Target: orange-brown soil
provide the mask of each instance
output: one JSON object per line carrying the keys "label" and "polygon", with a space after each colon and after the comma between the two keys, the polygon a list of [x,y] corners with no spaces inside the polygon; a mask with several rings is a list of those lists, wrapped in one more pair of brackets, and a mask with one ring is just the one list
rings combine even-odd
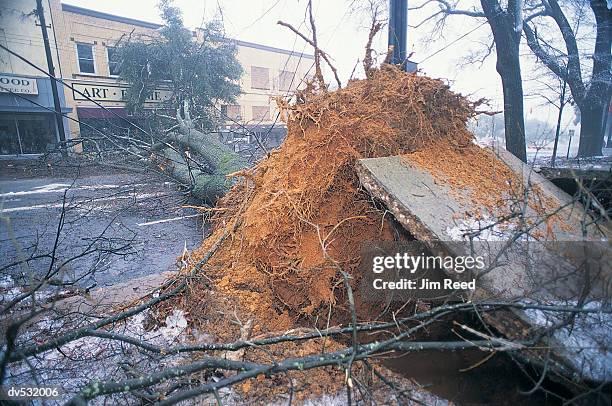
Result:
{"label": "orange-brown soil", "polygon": [[[346,294],[340,270],[351,275],[359,321],[370,320],[378,315],[381,309],[361,300],[358,288],[360,252],[363,242],[398,239],[398,234],[387,215],[373,203],[369,195],[360,189],[355,167],[357,159],[413,153],[439,140],[459,148],[471,145],[473,136],[466,128],[466,121],[473,116],[475,106],[462,96],[452,92],[443,81],[404,72],[387,64],[373,73],[371,79],[350,81],[345,88],[331,92],[306,90],[297,94],[297,103],[278,102],[287,120],[288,136],[281,146],[251,169],[240,173],[237,183],[226,196],[219,201],[213,217],[213,233],[192,255],[193,263],[199,261],[224,232],[230,234],[196,277],[189,279],[189,289],[174,300],[174,304],[188,310],[190,322],[222,341],[238,339],[239,332],[228,320],[236,315],[242,320],[254,320],[252,338],[300,327],[324,327],[348,321]],[[344,374],[336,368],[327,368],[309,375],[309,394],[330,393],[344,385]],[[320,351],[321,344],[313,341],[309,344],[285,344],[273,349],[274,355],[294,356]],[[258,396],[255,386],[271,391],[275,386],[267,380],[266,385],[252,379],[241,386],[243,393]],[[269,361],[270,353],[250,349],[244,357]],[[202,292],[209,289],[225,298],[223,304],[209,300],[211,296]]]}
{"label": "orange-brown soil", "polygon": [[331,310],[345,308],[344,290],[339,270],[343,270],[354,277],[353,284],[357,288],[360,247],[364,241],[391,240],[396,239],[391,223],[384,218],[384,212],[376,208],[367,194],[360,190],[354,167],[356,159],[403,154],[418,150],[439,139],[454,145],[470,145],[472,138],[464,123],[474,114],[473,106],[464,98],[452,92],[442,81],[403,72],[394,67],[386,66],[374,73],[371,79],[351,81],[346,87],[337,91],[297,95],[302,103],[281,105],[287,117],[288,135],[282,146],[248,172],[218,205],[222,210],[213,218],[214,228],[213,234],[194,255],[196,261],[227,228],[240,221],[240,224],[207,265],[205,271],[217,290],[235,299],[242,309],[256,320],[255,332],[275,331],[289,329],[304,321],[310,323],[316,320],[324,326]]}

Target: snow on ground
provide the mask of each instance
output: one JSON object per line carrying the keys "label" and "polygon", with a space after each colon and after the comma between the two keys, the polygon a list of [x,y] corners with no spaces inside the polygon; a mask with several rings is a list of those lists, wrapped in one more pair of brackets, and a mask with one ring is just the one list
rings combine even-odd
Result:
{"label": "snow on ground", "polygon": [[[554,143],[553,139],[548,141],[528,142],[526,146],[528,163],[536,162],[541,164],[548,163],[553,153]],[[576,157],[578,152],[579,142],[578,137],[573,137],[570,145],[569,138],[561,138],[558,143],[557,150],[557,166],[562,166],[563,161],[577,162]],[[503,139],[498,139],[491,137],[482,137],[474,140],[474,143],[483,147],[488,147],[505,148],[505,143]],[[605,165],[598,164],[597,161],[605,160],[607,158],[612,157],[612,148],[604,148],[600,157],[595,157],[580,160],[583,164],[592,165],[596,169],[601,169],[594,166],[605,167]]]}
{"label": "snow on ground", "polygon": [[459,220],[459,223],[452,227],[447,227],[445,232],[451,241],[469,241],[471,236],[473,241],[506,241],[514,235],[514,227],[508,223],[499,223],[497,219],[485,217],[481,219],[469,218]]}
{"label": "snow on ground", "polygon": [[32,188],[31,190],[13,192],[1,193],[0,197],[22,196],[26,195],[44,193],[63,192],[69,188],[71,184],[57,183],[50,183],[45,185]]}
{"label": "snow on ground", "polygon": [[[68,190],[75,191],[85,190],[83,191],[115,189],[120,187],[119,185],[111,184],[84,185],[76,186],[65,183],[50,183],[45,185],[34,187],[28,190],[7,192],[5,193],[0,193],[0,198],[7,198],[39,194],[52,193],[63,193]],[[129,185],[131,188],[145,186],[143,183]]]}
{"label": "snow on ground", "polygon": [[[554,331],[553,337],[565,346],[567,359],[571,361],[577,371],[581,371],[582,375],[590,379],[601,381],[612,381],[612,314],[600,312],[599,313],[577,314],[575,322]],[[535,324],[542,327],[549,327],[562,322],[562,317],[566,317],[567,313],[550,312],[534,309],[530,309],[525,311]],[[591,302],[583,307],[594,309],[601,309],[603,305],[599,302]],[[576,302],[555,302],[548,305],[576,306]]]}
{"label": "snow on ground", "polygon": [[5,288],[5,289],[8,288],[12,287],[14,284],[13,278],[9,275],[4,274],[0,275],[0,289]]}
{"label": "snow on ground", "polygon": [[[16,385],[34,382],[30,371],[36,371],[38,381],[50,385],[61,386],[64,395],[47,403],[52,404],[62,404],[67,401],[84,386],[94,381],[116,380],[125,379],[126,370],[135,372],[148,373],[177,365],[189,360],[189,355],[178,355],[164,357],[161,364],[155,362],[155,357],[149,357],[139,353],[134,348],[118,342],[95,337],[85,337],[68,343],[57,350],[51,350],[30,359],[29,364],[24,362],[13,364],[9,367],[10,376],[7,383]],[[163,326],[148,331],[145,327],[149,316],[148,311],[142,312],[119,324],[110,331],[139,339],[148,343],[163,346],[187,343],[185,332],[189,325],[182,310],[175,309],[166,318]],[[408,378],[398,377],[395,381],[412,398],[431,406],[447,406],[449,402],[427,391]],[[21,339],[30,342],[41,342],[42,336],[47,337],[64,328],[62,319],[45,317],[39,320]],[[335,394],[327,394],[304,401],[304,406],[346,405],[346,391],[342,390]],[[110,404],[138,404],[138,399],[119,394],[95,399],[89,403],[95,405]],[[243,405],[244,400],[233,387],[219,389],[219,396],[225,405]],[[392,404],[395,400],[395,393],[381,383],[371,394],[383,404]],[[216,399],[209,394],[186,402],[185,404],[216,404]],[[278,401],[272,401],[271,405],[284,405],[288,402],[282,395]],[[210,336],[205,334],[198,336],[206,342],[212,342]],[[211,380],[219,380],[214,375]],[[126,369],[119,368],[122,364]]]}
{"label": "snow on ground", "polygon": [[[104,206],[102,206],[98,203],[105,202],[113,202],[117,200],[135,200],[136,198],[141,200],[159,197],[164,195],[164,193],[140,193],[135,196],[133,195],[121,195],[105,197],[81,201],[76,203],[67,202],[67,206],[73,206],[84,212],[89,212],[93,210],[104,210]],[[49,203],[17,207],[4,208],[0,209],[0,214],[44,209],[61,208],[65,205],[62,201],[58,203]]]}
{"label": "snow on ground", "polygon": [[[61,386],[65,395],[57,403],[62,403],[66,401],[85,385],[93,381],[126,379],[120,365],[127,365],[143,373],[147,373],[159,369],[160,365],[155,362],[155,358],[146,356],[118,341],[113,341],[96,337],[84,337],[68,343],[56,350],[51,350],[30,359],[28,364],[24,362],[12,364],[9,370],[10,375],[8,382],[12,384],[24,384],[38,381],[50,385]],[[175,309],[165,320],[165,325],[149,331],[145,327],[149,315],[146,310],[119,324],[110,332],[127,335],[151,344],[165,346],[185,342],[185,333],[188,323],[182,310]],[[65,319],[45,317],[36,322],[21,338],[25,344],[42,342],[65,329]],[[175,365],[186,358],[182,355],[164,357],[164,367]],[[94,404],[104,402],[101,398],[94,401]],[[36,379],[31,372],[36,370]]]}
{"label": "snow on ground", "polygon": [[[26,285],[22,287],[17,284],[11,275],[5,274],[0,274],[0,306],[4,306],[21,295],[30,291]],[[44,303],[59,297],[63,297],[70,294],[68,290],[50,286],[41,286],[33,295],[28,298],[21,301],[15,305],[14,309],[23,309],[29,307],[33,298],[39,303]]]}

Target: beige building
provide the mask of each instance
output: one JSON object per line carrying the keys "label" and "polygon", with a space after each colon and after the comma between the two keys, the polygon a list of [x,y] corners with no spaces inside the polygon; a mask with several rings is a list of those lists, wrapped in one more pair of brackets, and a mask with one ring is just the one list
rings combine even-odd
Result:
{"label": "beige building", "polygon": [[[126,116],[122,96],[126,86],[118,80],[116,66],[111,62],[114,46],[121,37],[130,33],[154,35],[161,26],[157,24],[109,14],[61,3],[57,0],[43,0],[47,21],[56,74],[75,88],[100,104],[103,108],[67,87],[61,86],[63,110],[72,120],[66,120],[67,137],[73,138],[79,137],[85,128],[81,122],[101,128],[122,116]],[[295,89],[309,73],[313,64],[313,56],[253,43],[236,40],[237,58],[244,68],[244,74],[240,81],[242,92],[235,105],[219,106],[220,110],[228,117],[226,128],[248,128],[253,131],[266,131],[272,126],[282,129],[283,125],[277,118],[276,104],[273,98]],[[31,12],[36,6],[35,0],[2,0],[0,11],[0,39],[1,43],[46,70],[46,61],[40,29],[33,14],[24,19],[19,17]],[[12,79],[36,78],[39,90],[46,90],[51,84],[50,79],[0,50],[0,74]],[[0,136],[7,139],[16,136],[3,134],[3,127],[11,127],[10,119],[11,111],[3,108],[2,97],[15,98],[13,93],[0,93]],[[147,103],[153,108],[168,95],[168,91],[160,88]],[[53,114],[47,110],[41,113],[49,122],[46,132],[52,132]],[[4,148],[0,138],[0,156],[17,152],[15,146]],[[13,108],[20,109],[32,95],[25,95],[20,105]],[[57,135],[47,134],[45,143],[50,144]],[[194,40],[198,40],[198,32],[194,32]],[[47,101],[44,106],[52,107]],[[19,148],[18,154],[25,153]]]}
{"label": "beige building", "polygon": [[[52,91],[52,80],[41,72],[17,57],[0,48],[0,156],[25,156],[39,154],[54,146],[60,138],[55,119]],[[47,72],[47,63],[41,29],[33,12],[36,8],[36,0],[0,0],[0,44],[19,54],[36,66]],[[45,12],[46,23],[52,27],[47,31],[51,44],[62,43],[59,39],[61,34],[57,32],[54,17],[59,14],[59,4],[51,3],[56,9],[46,7]],[[63,74],[60,54],[61,46],[54,46],[51,55],[58,76]],[[58,89],[62,114],[68,114],[72,109],[66,102],[63,89]],[[68,128],[68,119],[63,119],[64,127]]]}

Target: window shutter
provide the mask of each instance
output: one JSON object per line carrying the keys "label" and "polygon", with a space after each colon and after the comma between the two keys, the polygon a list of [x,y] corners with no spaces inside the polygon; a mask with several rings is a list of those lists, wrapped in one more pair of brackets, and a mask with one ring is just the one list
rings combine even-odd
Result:
{"label": "window shutter", "polygon": [[258,121],[265,121],[270,120],[270,110],[269,106],[253,106],[252,109],[253,120]]}
{"label": "window shutter", "polygon": [[294,87],[294,83],[292,83],[294,80],[295,72],[294,72],[282,70],[279,73],[279,89],[285,91],[291,90],[292,87]]}
{"label": "window shutter", "polygon": [[263,67],[251,66],[251,87],[258,89],[270,89],[269,76],[269,69]]}

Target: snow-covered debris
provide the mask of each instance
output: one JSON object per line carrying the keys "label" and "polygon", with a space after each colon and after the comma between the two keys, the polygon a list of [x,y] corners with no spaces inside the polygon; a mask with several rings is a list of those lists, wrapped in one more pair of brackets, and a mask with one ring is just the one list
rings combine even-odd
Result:
{"label": "snow-covered debris", "polygon": [[20,288],[14,287],[0,294],[0,302],[8,302],[14,299],[23,293]]}
{"label": "snow-covered debris", "polygon": [[159,329],[160,333],[164,336],[166,340],[170,342],[176,339],[180,334],[184,332],[188,324],[186,319],[182,310],[174,309],[172,313],[165,318],[166,326]]}
{"label": "snow-covered debris", "polygon": [[7,274],[3,275],[0,275],[0,289],[7,289],[13,286],[14,284],[13,278],[9,275],[5,275]]}
{"label": "snow-covered debris", "polygon": [[[123,342],[94,337],[84,337],[52,350],[40,354],[26,362],[15,363],[10,365],[8,382],[12,384],[23,384],[32,382],[32,371],[36,371],[38,379],[52,385],[61,386],[66,396],[60,399],[62,403],[92,381],[114,380],[124,378],[116,366],[123,364],[139,365],[140,371],[156,367],[154,359],[137,351],[132,347],[127,347]],[[188,323],[182,310],[174,309],[165,321],[166,325],[156,329],[145,328],[149,315],[149,311],[141,312],[122,323],[118,323],[109,331],[129,336],[147,343],[162,346],[168,346],[178,339],[183,340]],[[35,342],[41,343],[56,335],[66,327],[66,320],[51,316],[40,318],[20,338],[24,344]],[[168,367],[183,361],[186,356],[180,354],[166,357],[164,361]],[[102,398],[92,403],[97,404],[104,401]]]}
{"label": "snow-covered debris", "polygon": [[[565,346],[567,358],[580,373],[586,378],[598,381],[612,381],[612,314],[608,313],[598,312],[599,313],[577,314],[574,322],[569,324],[554,331],[553,337]],[[550,327],[563,321],[567,314],[536,309],[530,309],[525,311],[528,317],[537,325],[543,327]],[[602,308],[602,302],[592,302],[584,306],[585,308],[598,309]],[[576,302],[555,302],[550,305],[576,306]]]}

